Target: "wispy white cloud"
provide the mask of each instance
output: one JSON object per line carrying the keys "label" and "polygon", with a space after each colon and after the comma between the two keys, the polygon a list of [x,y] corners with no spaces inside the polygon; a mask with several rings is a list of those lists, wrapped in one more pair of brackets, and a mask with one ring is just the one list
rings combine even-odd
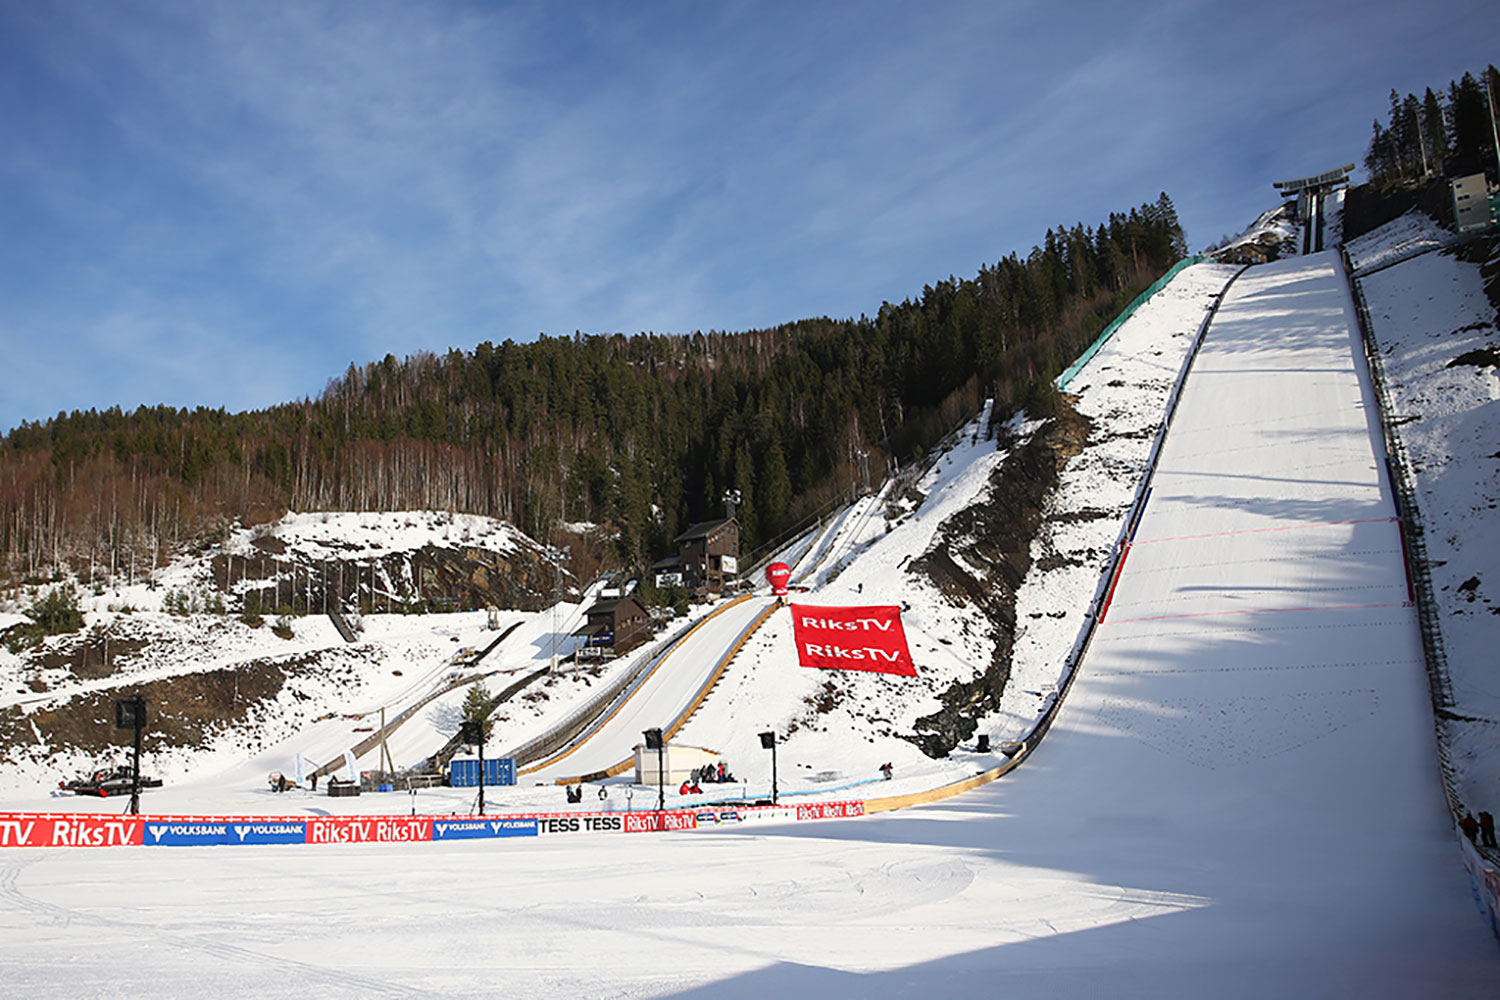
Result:
{"label": "wispy white cloud", "polygon": [[317,391],[349,362],[545,332],[738,329],[816,314],[853,315],[1037,242],[1047,226],[1101,218],[1170,190],[1193,240],[1204,242],[1249,219],[1271,201],[1270,179],[1358,157],[1387,89],[1439,84],[1469,68],[1493,31],[1455,40],[1438,30],[1445,14],[1497,26],[1489,6],[1461,2],[1434,13],[1391,2],[1336,8],[1181,0],[1140,9],[1111,3],[902,3],[586,5],[331,3],[253,5],[205,3],[15,6],[0,9],[0,105],[15,140],[0,147],[0,180],[18,196],[0,207],[0,338],[26,382],[0,387],[0,427],[67,407],[150,401],[256,406]]}

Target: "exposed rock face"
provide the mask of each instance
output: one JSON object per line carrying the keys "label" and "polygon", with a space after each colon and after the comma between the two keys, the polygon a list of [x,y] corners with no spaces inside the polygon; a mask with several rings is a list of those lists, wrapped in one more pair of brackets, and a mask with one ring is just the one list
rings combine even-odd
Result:
{"label": "exposed rock face", "polygon": [[[372,648],[359,644],[225,664],[218,668],[131,682],[127,678],[162,645],[178,642],[176,635],[127,616],[109,625],[55,637],[25,654],[27,689],[41,696],[69,682],[121,678],[121,687],[62,698],[26,712],[14,706],[0,710],[0,759],[16,748],[80,751],[97,758],[112,759],[130,742],[131,734],[113,729],[113,701],[127,693],[144,694],[150,708],[144,748],[150,752],[200,746],[223,732],[247,733],[252,741],[260,737],[263,719],[287,712],[268,708],[275,700],[304,699],[302,679],[331,678],[356,684],[351,661],[379,656]],[[437,545],[376,556],[353,544],[318,559],[291,552],[282,540],[269,536],[255,540],[254,554],[216,555],[211,560],[212,579],[230,615],[249,607],[268,617],[284,609],[297,613],[362,607],[425,607],[436,611],[499,608],[535,611],[551,604],[556,570],[540,546],[522,543],[500,551],[475,546]],[[227,616],[199,616],[208,646],[219,631],[247,628]],[[563,584],[573,594],[571,577],[564,575]]]}
{"label": "exposed rock face", "polygon": [[[526,547],[504,553],[477,547],[444,547],[429,545],[417,550],[374,557],[320,560],[312,563],[281,557],[261,543],[255,543],[269,553],[265,557],[215,556],[212,563],[215,585],[226,591],[245,580],[266,582],[242,591],[247,601],[254,594],[263,613],[288,605],[300,608],[310,599],[311,610],[320,611],[327,593],[327,606],[352,608],[371,603],[372,561],[374,586],[373,608],[383,609],[388,599],[398,603],[424,602],[435,610],[477,610],[488,606],[525,611],[537,611],[552,604],[554,568],[541,551]],[[571,594],[572,577],[564,575],[564,588]]]}
{"label": "exposed rock face", "polygon": [[441,596],[464,607],[481,608],[488,605],[525,611],[537,611],[550,605],[554,582],[554,568],[536,554],[526,551],[514,554],[504,554],[476,548],[456,549],[428,546],[413,554],[411,560],[414,572],[422,581],[424,593]]}
{"label": "exposed rock face", "polygon": [[931,757],[941,757],[973,735],[979,718],[996,707],[1008,681],[1016,622],[1016,591],[1031,567],[1031,544],[1042,525],[1044,508],[1068,460],[1082,451],[1092,424],[1077,412],[1064,396],[1056,413],[1024,443],[1014,447],[1004,463],[993,473],[984,499],[944,523],[932,548],[911,563],[911,571],[923,574],[956,605],[978,606],[991,622],[994,651],[988,669],[968,682],[957,682],[939,696],[945,708],[916,722],[916,733],[905,736]]}
{"label": "exposed rock face", "polygon": [[78,748],[101,760],[113,760],[133,741],[132,733],[113,728],[113,701],[127,694],[143,694],[148,704],[148,722],[143,741],[147,753],[174,747],[199,747],[212,735],[237,726],[253,725],[261,714],[263,704],[278,696],[291,677],[310,672],[349,674],[348,663],[322,664],[316,651],[280,658],[256,660],[231,667],[147,680],[113,689],[87,693],[24,714],[16,705],[0,711],[0,749],[43,741],[54,748]]}

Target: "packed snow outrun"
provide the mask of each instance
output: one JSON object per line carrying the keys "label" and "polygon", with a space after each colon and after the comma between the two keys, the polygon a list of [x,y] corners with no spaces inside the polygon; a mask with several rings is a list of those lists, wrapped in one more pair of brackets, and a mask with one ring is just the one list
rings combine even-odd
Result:
{"label": "packed snow outrun", "polygon": [[[4,793],[4,836],[29,844],[26,824],[51,814],[107,813],[112,823],[172,816],[119,849],[19,846],[0,851],[0,995],[41,1000],[72,997],[1494,997],[1500,995],[1500,952],[1476,898],[1445,799],[1421,634],[1374,388],[1344,259],[1331,250],[1245,267],[1193,262],[1138,308],[1068,388],[1122,433],[1071,465],[1058,489],[1110,516],[1060,518],[1050,544],[1094,559],[1059,559],[1019,588],[1011,686],[981,727],[994,749],[969,739],[940,760],[870,727],[847,733],[834,723],[848,707],[781,725],[817,694],[825,673],[798,666],[787,610],[765,590],[693,609],[656,640],[591,681],[518,709],[510,747],[548,731],[589,697],[607,698],[591,723],[519,767],[517,785],[492,789],[482,821],[470,788],[333,798],[304,789],[273,795],[263,775],[306,749],[319,763],[343,750],[340,719],[313,722],[255,755],[185,772],[143,796],[141,819],[121,815],[120,799],[64,798],[13,788]],[[841,691],[867,719],[933,711],[938,679],[964,676],[984,644],[967,644],[937,590],[910,586],[901,569],[928,550],[948,517],[980,501],[1005,452],[985,434],[986,413],[953,438],[923,476],[921,503],[897,517],[893,489],[877,487],[781,555],[807,590],[798,600],[837,605],[900,604],[922,680],[849,673]],[[722,752],[732,775],[698,791],[632,783],[637,745],[645,729]],[[553,618],[515,614],[519,626],[484,662],[507,685],[545,664]],[[252,822],[268,836],[347,815],[381,833],[300,844],[243,843]],[[459,688],[410,715],[397,757],[430,755],[444,737],[439,718]],[[173,828],[214,821],[241,831],[237,845],[150,847]],[[526,835],[435,841],[468,823],[524,817]],[[387,699],[395,708],[450,678],[441,658],[417,681],[404,677]],[[480,641],[473,620],[450,616],[453,643]],[[635,819],[650,815],[660,795],[683,826]],[[758,735],[779,728],[779,775]],[[1023,440],[1033,422],[1016,417],[1009,441]]]}

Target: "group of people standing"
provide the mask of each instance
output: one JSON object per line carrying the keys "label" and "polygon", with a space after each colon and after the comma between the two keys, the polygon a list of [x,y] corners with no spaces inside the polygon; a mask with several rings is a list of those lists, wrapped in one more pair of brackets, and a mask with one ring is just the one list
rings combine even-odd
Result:
{"label": "group of people standing", "polygon": [[1458,825],[1464,834],[1471,842],[1489,847],[1497,847],[1493,815],[1487,811],[1480,810],[1477,820],[1471,811],[1466,810]]}
{"label": "group of people standing", "polygon": [[679,794],[684,795],[701,793],[701,784],[727,783],[736,780],[721,760],[716,764],[706,764],[691,771],[688,779],[683,782],[679,789]]}

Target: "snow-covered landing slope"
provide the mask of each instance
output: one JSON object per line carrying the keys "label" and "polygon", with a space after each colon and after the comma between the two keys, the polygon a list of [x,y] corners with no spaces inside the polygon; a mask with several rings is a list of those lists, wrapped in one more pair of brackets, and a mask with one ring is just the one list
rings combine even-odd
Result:
{"label": "snow-covered landing slope", "polygon": [[526,783],[551,782],[613,769],[633,757],[635,746],[642,742],[644,729],[655,728],[667,729],[690,705],[712,676],[721,658],[733,647],[739,637],[767,607],[769,598],[753,597],[715,611],[685,637],[660,662],[632,695],[583,741],[539,764],[521,769],[520,780]]}
{"label": "snow-covered landing slope", "polygon": [[1476,916],[1441,794],[1419,637],[1407,596],[1394,510],[1375,445],[1378,429],[1349,299],[1336,258],[1326,253],[1253,269],[1231,289],[1189,377],[1144,515],[1108,611],[1055,727],[1024,768],[953,809],[994,811],[1005,852],[1021,865],[1079,867],[1097,884],[1162,895],[1163,917],[1074,942],[1075,968],[1108,967],[1114,993],[1149,982],[1168,995],[1493,995],[1500,957]]}

